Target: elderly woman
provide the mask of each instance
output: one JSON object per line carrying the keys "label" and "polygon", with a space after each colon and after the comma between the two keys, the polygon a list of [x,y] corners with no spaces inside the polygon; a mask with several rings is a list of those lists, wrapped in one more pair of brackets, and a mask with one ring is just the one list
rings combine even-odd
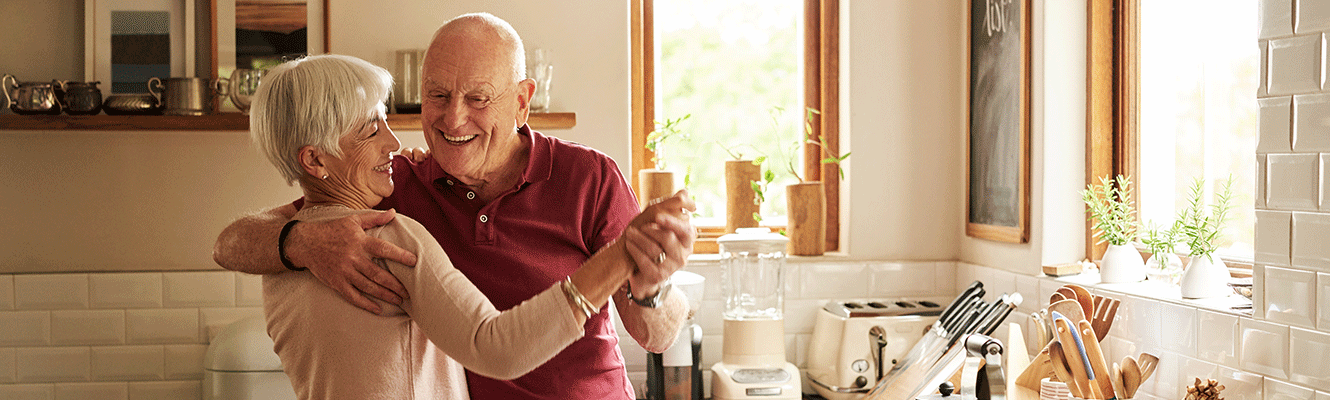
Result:
{"label": "elderly woman", "polygon": [[[371,315],[345,301],[307,271],[264,276],[264,306],[270,337],[299,398],[369,399],[464,398],[468,396],[462,367],[499,379],[513,379],[542,364],[584,334],[583,325],[587,318],[597,313],[633,271],[633,259],[650,260],[640,249],[658,245],[641,233],[657,213],[680,209],[678,202],[651,207],[635,219],[629,234],[594,255],[574,274],[514,308],[500,312],[453,265],[435,240],[420,223],[400,215],[383,227],[371,229],[368,233],[417,254],[417,266],[384,261],[385,266],[405,285],[410,296],[399,307],[381,301],[382,313]],[[287,227],[302,221],[332,219],[365,212],[393,192],[391,161],[400,144],[385,122],[384,105],[393,79],[386,70],[352,56],[311,56],[283,64],[268,72],[256,94],[251,113],[251,133],[255,143],[289,182],[298,181],[304,193],[303,206]]]}

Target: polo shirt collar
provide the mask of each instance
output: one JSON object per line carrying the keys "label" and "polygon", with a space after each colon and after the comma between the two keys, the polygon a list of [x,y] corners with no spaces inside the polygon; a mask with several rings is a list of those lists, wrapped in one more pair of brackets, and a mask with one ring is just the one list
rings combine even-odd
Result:
{"label": "polo shirt collar", "polygon": [[[518,130],[518,134],[524,137],[530,149],[526,168],[523,174],[524,183],[535,183],[548,180],[552,172],[553,156],[551,139],[537,131],[531,130],[528,125],[523,125]],[[425,181],[430,182],[438,181],[442,179],[457,179],[441,169],[437,162],[428,162],[425,170],[421,171]]]}

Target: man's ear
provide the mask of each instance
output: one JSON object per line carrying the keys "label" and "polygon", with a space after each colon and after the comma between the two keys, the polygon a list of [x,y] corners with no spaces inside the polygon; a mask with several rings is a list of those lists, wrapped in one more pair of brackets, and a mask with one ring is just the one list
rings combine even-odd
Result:
{"label": "man's ear", "polygon": [[527,123],[529,117],[531,100],[534,96],[536,88],[534,79],[528,78],[518,82],[517,96],[519,104],[516,117],[516,126],[519,128]]}
{"label": "man's ear", "polygon": [[327,169],[323,162],[324,153],[312,145],[308,145],[301,147],[298,151],[298,160],[303,170],[308,174],[320,180],[327,175]]}

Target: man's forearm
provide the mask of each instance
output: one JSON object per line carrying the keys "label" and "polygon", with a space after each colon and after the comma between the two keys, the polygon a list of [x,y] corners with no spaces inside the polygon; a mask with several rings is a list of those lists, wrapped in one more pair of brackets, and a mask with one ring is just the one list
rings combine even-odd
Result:
{"label": "man's forearm", "polygon": [[283,226],[294,214],[294,207],[286,205],[274,209],[240,218],[225,228],[215,243],[213,257],[216,263],[226,269],[239,272],[254,274],[273,274],[287,271],[280,261],[277,244],[279,234]]}
{"label": "man's forearm", "polygon": [[[673,342],[689,312],[686,296],[679,288],[671,288],[672,292],[666,297],[660,307],[652,309],[636,305],[626,298],[620,297],[615,299],[616,308],[626,329],[633,338],[645,349],[650,352],[659,353],[667,349]],[[626,294],[621,291],[621,295]]]}

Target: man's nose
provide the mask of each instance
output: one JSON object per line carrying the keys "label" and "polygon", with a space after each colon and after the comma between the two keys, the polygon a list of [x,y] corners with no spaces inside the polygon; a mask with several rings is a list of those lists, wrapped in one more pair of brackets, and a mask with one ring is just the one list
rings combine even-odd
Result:
{"label": "man's nose", "polygon": [[469,110],[466,106],[464,98],[457,98],[450,101],[444,106],[443,115],[444,120],[449,129],[461,128],[466,122]]}

